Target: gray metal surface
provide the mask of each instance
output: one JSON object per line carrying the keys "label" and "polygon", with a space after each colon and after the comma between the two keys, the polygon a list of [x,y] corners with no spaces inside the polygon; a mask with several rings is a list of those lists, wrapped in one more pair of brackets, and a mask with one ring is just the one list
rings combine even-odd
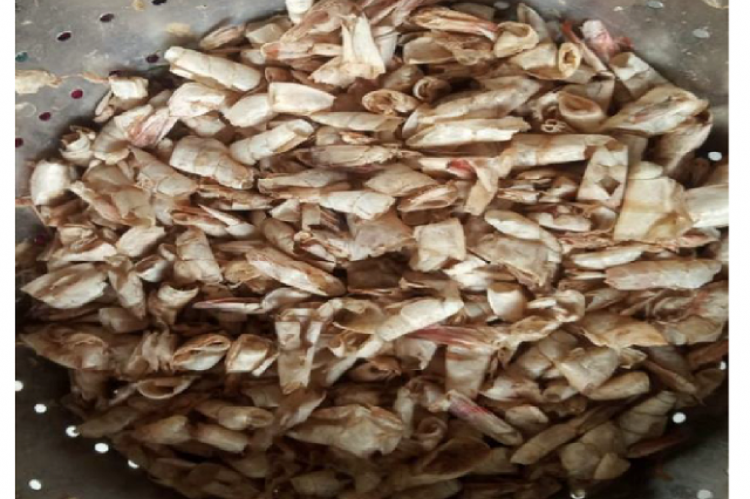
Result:
{"label": "gray metal surface", "polygon": [[[105,89],[76,76],[85,71],[105,75],[114,70],[147,71],[164,62],[147,63],[146,56],[160,54],[172,43],[185,44],[223,22],[261,18],[281,8],[284,0],[167,0],[163,3],[144,0],[16,0],[16,38],[17,68],[43,68],[56,74],[69,76],[59,88],[47,88],[32,96],[17,96],[16,138],[24,141],[16,150],[16,194],[27,195],[28,161],[38,159],[57,147],[57,138],[73,123],[85,123]],[[94,450],[96,442],[68,436],[65,429],[77,422],[58,402],[68,390],[67,373],[19,349],[16,355],[16,380],[24,384],[16,396],[16,498],[63,499],[169,499],[177,496],[149,482],[141,471],[130,468],[124,458],[111,451],[101,455]],[[726,151],[727,135],[728,49],[727,45],[728,11],[713,8],[698,0],[528,0],[548,17],[601,18],[617,33],[629,36],[640,54],[676,83],[711,100],[718,127],[709,142],[709,150]],[[694,499],[701,490],[709,490],[715,499],[727,499],[727,406],[725,396],[720,395],[700,410],[690,411],[684,427],[694,438],[662,460],[646,460],[625,478],[596,495],[608,499]],[[27,237],[39,230],[32,215],[23,210],[16,210],[16,239]],[[69,30],[71,37],[58,42],[57,35]],[[79,99],[71,98],[71,92],[80,89],[85,94]],[[49,121],[39,120],[39,114],[51,112]],[[107,23],[99,19],[106,13],[115,16]],[[32,490],[30,481],[37,480],[41,490]],[[193,36],[178,36],[188,28]],[[141,2],[143,11],[134,7]]]}

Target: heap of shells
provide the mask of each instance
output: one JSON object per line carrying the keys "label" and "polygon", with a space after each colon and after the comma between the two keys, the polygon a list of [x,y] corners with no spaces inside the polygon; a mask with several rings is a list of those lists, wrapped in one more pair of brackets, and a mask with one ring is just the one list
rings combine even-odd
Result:
{"label": "heap of shells", "polygon": [[[723,382],[722,359],[727,353],[728,166],[696,157],[713,124],[707,101],[671,84],[595,19],[581,25],[547,23],[533,9],[521,4],[515,15],[475,2],[441,6],[430,0],[287,0],[288,15],[221,28],[201,39],[198,50],[173,46],[165,54],[172,77],[112,76],[91,128],[74,127],[62,139],[58,156],[39,161],[32,171],[29,200],[50,233],[49,244],[20,243],[15,264],[33,301],[20,341],[70,372],[72,392],[64,403],[81,416],[80,435],[110,441],[155,480],[191,498],[546,499],[566,487],[583,489],[624,474],[633,460],[680,442],[667,423],[673,410],[701,403]],[[21,74],[24,88],[37,88],[49,74]]]}

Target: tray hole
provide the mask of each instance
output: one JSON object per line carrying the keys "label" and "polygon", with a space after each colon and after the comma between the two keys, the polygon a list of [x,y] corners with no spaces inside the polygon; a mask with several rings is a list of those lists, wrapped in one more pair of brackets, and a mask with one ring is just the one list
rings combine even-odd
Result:
{"label": "tray hole", "polygon": [[68,437],[72,438],[76,438],[81,435],[80,434],[76,426],[71,425],[66,428],[65,432]]}
{"label": "tray hole", "polygon": [[19,137],[18,136],[15,140],[15,147],[18,148],[22,147],[24,144],[24,139]]}
{"label": "tray hole", "polygon": [[30,488],[35,491],[38,491],[42,489],[42,482],[36,479],[31,479],[28,484],[29,488]]}
{"label": "tray hole", "polygon": [[46,121],[45,122],[50,120],[52,116],[50,112],[43,112],[38,116],[39,120],[44,121]]}
{"label": "tray hole", "polygon": [[167,0],[152,0],[152,4],[156,6],[162,5],[167,3]]}
{"label": "tray hole", "polygon": [[108,452],[110,448],[109,449],[109,445],[103,442],[102,442],[95,444],[94,448],[97,453],[104,454]]}
{"label": "tray hole", "polygon": [[104,13],[106,14],[102,14],[99,18],[100,22],[104,23],[108,23],[112,21],[115,17],[115,15],[111,13]]}
{"label": "tray hole", "polygon": [[77,100],[82,98],[84,94],[84,91],[81,89],[76,89],[72,91],[70,95],[72,99],[76,99]]}
{"label": "tray hole", "polygon": [[158,62],[160,58],[158,54],[151,54],[147,56],[146,56],[145,60],[150,64],[154,64]]}
{"label": "tray hole", "polygon": [[36,245],[41,246],[45,246],[48,242],[48,238],[47,234],[43,233],[38,233],[40,234],[35,235],[33,239],[33,243]]}
{"label": "tray hole", "polygon": [[60,33],[59,33],[56,38],[57,40],[63,42],[69,40],[72,36],[72,32],[70,31],[64,31]]}
{"label": "tray hole", "polygon": [[34,406],[34,411],[38,414],[43,414],[47,412],[48,411],[48,407],[44,404],[43,403],[39,403]]}
{"label": "tray hole", "polygon": [[25,51],[21,51],[15,54],[15,61],[19,63],[27,62],[29,58],[29,54]]}
{"label": "tray hole", "polygon": [[15,383],[15,391],[18,392],[22,391],[24,388],[24,384],[22,381],[16,380]]}

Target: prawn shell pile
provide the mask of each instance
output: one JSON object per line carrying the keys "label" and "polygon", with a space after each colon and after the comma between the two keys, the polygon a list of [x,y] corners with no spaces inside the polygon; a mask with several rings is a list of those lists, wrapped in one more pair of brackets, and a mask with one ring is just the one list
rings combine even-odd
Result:
{"label": "prawn shell pile", "polygon": [[[722,363],[728,353],[728,161],[712,163],[696,155],[713,126],[708,101],[673,85],[598,21],[549,23],[523,3],[513,13],[470,1],[446,6],[430,0],[287,0],[287,13],[261,21],[219,27],[193,48],[172,46],[165,53],[173,83],[127,75],[110,76],[91,127],[74,126],[62,137],[57,155],[40,160],[32,170],[28,200],[51,235],[46,246],[24,241],[16,247],[16,269],[32,302],[19,342],[69,370],[72,390],[64,403],[81,418],[80,435],[108,441],[156,481],[192,498],[249,499],[335,497],[345,499],[547,499],[566,488],[583,490],[626,473],[632,462],[683,440],[668,423],[674,410],[702,403],[726,378]],[[54,74],[22,72],[16,86],[23,94],[60,83]]]}

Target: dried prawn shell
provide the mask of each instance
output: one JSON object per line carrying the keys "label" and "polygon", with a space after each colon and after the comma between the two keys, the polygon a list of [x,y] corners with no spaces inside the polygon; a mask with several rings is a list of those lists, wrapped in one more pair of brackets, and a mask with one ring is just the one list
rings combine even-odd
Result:
{"label": "dried prawn shell", "polygon": [[360,112],[319,112],[310,116],[310,119],[318,123],[338,128],[357,131],[370,132],[393,131],[404,121],[400,118],[372,113]]}
{"label": "dried prawn shell", "polygon": [[721,263],[711,260],[694,260],[690,261],[678,260],[662,260],[650,262],[634,262],[610,268],[606,270],[606,282],[615,289],[630,290],[636,290],[654,288],[693,289],[699,288],[710,282],[721,269]]}
{"label": "dried prawn shell", "polygon": [[314,127],[304,120],[291,120],[283,123],[266,132],[261,133],[249,138],[238,141],[231,144],[229,151],[233,159],[243,164],[251,166],[263,159],[291,150],[308,139],[314,133]]}
{"label": "dried prawn shell", "polygon": [[176,445],[184,443],[191,440],[189,421],[187,417],[180,415],[175,415],[163,419],[139,426],[133,431],[133,438],[150,444],[167,445]]}
{"label": "dried prawn shell", "polygon": [[249,406],[240,406],[220,400],[215,399],[211,399],[202,402],[196,406],[196,410],[207,417],[213,419],[222,426],[231,430],[242,431],[251,428],[261,428],[269,426],[273,421],[273,415],[271,412],[261,408]]}
{"label": "dried prawn shell", "polygon": [[524,23],[514,22],[503,22],[496,27],[497,37],[493,50],[495,57],[500,58],[510,57],[527,50],[534,48],[539,42],[539,36],[532,26]]}
{"label": "dried prawn shell", "polygon": [[267,93],[254,93],[238,100],[227,109],[223,110],[223,115],[233,126],[240,127],[252,127],[260,125],[269,121],[274,118],[276,114],[271,107],[271,102]]}
{"label": "dried prawn shell", "polygon": [[241,92],[246,92],[253,89],[260,83],[261,75],[259,71],[253,68],[219,57],[207,55],[196,51],[175,46],[166,51],[164,57],[170,64],[170,70],[180,76],[213,86]]}
{"label": "dried prawn shell", "polygon": [[139,381],[135,385],[138,393],[151,400],[166,400],[182,393],[190,387],[197,378],[193,376],[172,376],[168,377],[161,377],[149,378]]}
{"label": "dried prawn shell", "polygon": [[242,453],[251,441],[246,433],[228,429],[216,424],[211,424],[197,423],[191,431],[192,438],[198,441],[226,452],[233,453]]}
{"label": "dried prawn shell", "polygon": [[498,416],[490,411],[481,407],[464,395],[453,391],[446,394],[447,402],[449,405],[448,410],[457,417],[463,420],[483,434],[488,436],[494,440],[505,445],[514,446],[520,445],[523,441],[522,435],[514,428]]}
{"label": "dried prawn shell", "polygon": [[586,315],[578,324],[588,339],[594,344],[619,349],[635,346],[644,347],[658,346],[668,344],[659,330],[649,323],[637,320],[627,316],[604,311],[597,311]]}
{"label": "dried prawn shell", "polygon": [[444,299],[434,298],[416,299],[394,306],[390,315],[384,322],[377,327],[376,334],[385,341],[390,341],[409,333],[440,322],[459,312],[463,306],[463,301],[457,296],[448,295]]}
{"label": "dried prawn shell", "polygon": [[677,399],[676,395],[672,392],[666,391],[662,391],[631,408],[617,418],[617,423],[621,429],[626,444],[631,445],[643,439],[657,436],[662,434],[667,422],[667,416],[674,406]]}
{"label": "dried prawn shell", "polygon": [[297,157],[306,164],[317,167],[338,168],[348,168],[355,169],[359,168],[378,169],[383,164],[393,159],[416,156],[416,153],[405,151],[397,147],[391,146],[349,145],[332,145],[334,146],[317,147],[301,150],[297,153]]}
{"label": "dried prawn shell", "polygon": [[358,457],[366,457],[376,452],[387,454],[395,449],[402,437],[403,427],[401,420],[389,411],[376,407],[367,407],[359,405],[340,406],[315,410],[306,421],[287,432],[291,438],[305,442],[328,445],[350,452]]}
{"label": "dried prawn shell", "polygon": [[638,99],[650,90],[657,86],[663,85],[668,83],[666,79],[659,74],[654,68],[632,52],[623,52],[616,55],[609,60],[609,66],[618,79],[630,94],[633,99]]}
{"label": "dried prawn shell", "polygon": [[108,286],[106,282],[107,274],[104,270],[91,263],[82,263],[64,267],[41,276],[21,288],[24,292],[54,308],[65,309],[77,308],[101,297]]}
{"label": "dried prawn shell", "polygon": [[559,447],[572,440],[577,436],[578,431],[571,423],[562,423],[553,426],[541,432],[530,439],[514,452],[511,458],[511,462],[515,464],[530,465],[535,463]]}
{"label": "dried prawn shell", "polygon": [[274,82],[269,85],[268,94],[271,110],[275,113],[283,113],[307,115],[330,109],[334,102],[335,97],[328,93],[302,84],[282,82]]}
{"label": "dried prawn shell", "polygon": [[144,319],[146,314],[146,298],[143,283],[135,271],[133,265],[129,259],[121,257],[112,257],[109,261],[108,275],[110,284],[117,295],[118,300],[121,306],[127,309],[138,318]]}
{"label": "dried prawn shell", "polygon": [[531,128],[522,118],[507,117],[500,119],[467,119],[435,124],[426,128],[407,139],[406,144],[412,148],[419,149],[456,146],[480,142],[498,142],[510,140],[516,133],[527,131]]}
{"label": "dried prawn shell", "polygon": [[177,316],[184,306],[197,296],[200,290],[196,287],[190,287],[186,289],[181,289],[168,284],[162,284],[157,291],[152,292],[149,296],[147,302],[148,312],[158,320],[170,325],[174,324]]}
{"label": "dried prawn shell", "polygon": [[175,241],[177,258],[174,264],[174,272],[177,279],[182,284],[198,281],[210,283],[220,282],[222,278],[221,270],[214,256],[205,233],[198,228],[190,228],[178,236]]}
{"label": "dried prawn shell", "polygon": [[521,170],[536,166],[565,163],[589,159],[597,146],[603,146],[609,143],[612,139],[604,135],[552,135],[518,134],[511,139],[510,147],[501,153],[501,161],[515,170]]}
{"label": "dried prawn shell", "polygon": [[245,28],[245,25],[233,25],[231,24],[219,27],[209,33],[202,38],[199,43],[199,48],[206,51],[215,50],[219,48],[238,44],[243,40]]}
{"label": "dried prawn shell", "polygon": [[227,91],[213,88],[197,83],[185,83],[173,92],[168,102],[168,108],[171,116],[183,119],[193,118],[202,116],[212,111],[220,110],[227,106],[233,99],[233,94]]}
{"label": "dried prawn shell", "polygon": [[471,96],[454,98],[439,104],[419,118],[420,123],[428,124],[465,118],[469,118],[478,113],[493,113],[487,117],[500,118],[505,117],[527,101],[533,95],[540,90],[541,85],[533,79],[520,76],[509,76],[490,79],[481,79],[480,82],[487,90]]}
{"label": "dried prawn shell", "polygon": [[343,213],[355,215],[364,220],[372,220],[379,217],[389,210],[395,202],[394,198],[385,194],[364,190],[354,190],[350,191],[332,192],[321,195],[319,201],[320,205],[329,209]]}
{"label": "dried prawn shell", "polygon": [[227,352],[225,360],[225,368],[228,373],[251,372],[257,376],[262,374],[274,361],[278,357],[276,345],[272,341],[267,338],[250,334],[244,334],[236,338]]}
{"label": "dried prawn shell", "polygon": [[484,36],[494,41],[497,35],[498,26],[494,23],[469,14],[442,7],[428,7],[420,10],[409,18],[410,22],[423,28],[439,31],[448,31],[460,33],[474,34]]}
{"label": "dried prawn shell", "polygon": [[636,245],[630,246],[622,246],[605,249],[600,251],[576,253],[569,256],[571,262],[578,267],[591,270],[601,270],[633,262],[639,259],[646,249],[644,246]]}
{"label": "dried prawn shell", "polygon": [[646,242],[657,242],[661,240],[672,240],[682,235],[692,226],[693,222],[688,213],[682,186],[673,180],[665,178],[655,178],[646,180],[632,179],[628,181],[624,196],[621,212],[614,230],[613,236],[616,241],[629,240],[634,240]]}
{"label": "dried prawn shell", "polygon": [[290,18],[295,24],[300,22],[304,15],[312,8],[313,4],[313,0],[286,0],[286,8]]}
{"label": "dried prawn shell", "polygon": [[578,201],[597,201],[610,208],[617,208],[620,204],[624,195],[628,171],[628,149],[617,141],[598,148],[589,161],[578,191],[577,196]]}
{"label": "dried prawn shell", "polygon": [[171,362],[173,369],[178,371],[182,370],[193,371],[202,371],[210,369],[219,362],[230,347],[231,342],[227,337],[217,334],[209,334],[192,338],[178,348],[174,353]]}
{"label": "dried prawn shell", "polygon": [[344,19],[341,26],[342,46],[342,52],[340,56],[336,56],[311,74],[312,80],[318,83],[324,83],[336,86],[348,86],[358,78],[369,80],[376,78],[386,71],[384,58],[367,18],[364,14],[354,18]]}
{"label": "dried prawn shell", "polygon": [[137,148],[132,148],[131,151],[133,156],[134,162],[138,169],[137,174],[137,184],[144,189],[171,197],[181,197],[192,194],[197,188],[196,183],[191,179],[181,174],[174,169],[150,154]]}
{"label": "dried prawn shell", "polygon": [[29,182],[31,199],[34,205],[52,205],[64,199],[68,189],[76,177],[75,171],[72,166],[62,161],[53,161],[43,160],[36,164],[31,174]]}
{"label": "dried prawn shell", "polygon": [[335,296],[344,294],[345,290],[343,284],[335,277],[311,265],[291,258],[277,250],[270,248],[253,248],[246,253],[248,261],[261,272],[269,277],[285,284],[317,295],[328,296]]}
{"label": "dried prawn shell", "polygon": [[62,79],[47,71],[41,70],[17,70],[15,72],[15,92],[20,95],[34,94],[45,87],[51,87],[56,88],[62,83]]}
{"label": "dried prawn shell", "polygon": [[252,185],[254,176],[253,170],[239,163],[230,157],[230,152],[228,148],[216,139],[193,137],[186,137],[178,142],[170,159],[170,165],[179,170],[189,173],[213,179],[220,184],[230,188],[244,189]]}
{"label": "dried prawn shell", "polygon": [[410,265],[413,269],[425,272],[436,270],[452,259],[463,261],[466,257],[465,238],[463,228],[458,219],[452,218],[442,222],[420,226],[415,229],[414,236],[417,242],[417,252],[411,260]]}
{"label": "dried prawn shell", "polygon": [[687,190],[685,194],[685,198],[688,214],[694,220],[693,228],[724,227],[729,226],[729,189],[728,184],[724,183],[723,184],[709,185]]}
{"label": "dried prawn shell", "polygon": [[382,89],[367,93],[362,99],[362,104],[364,108],[373,113],[389,116],[395,116],[399,114],[404,114],[415,110],[420,103],[413,97],[404,93],[394,90]]}
{"label": "dried prawn shell", "polygon": [[701,100],[691,93],[673,86],[658,86],[646,93],[636,101],[626,105],[615,115],[608,119],[602,126],[605,130],[627,131],[639,133],[649,136],[653,136],[672,131],[686,120],[704,111],[708,105],[707,101]]}
{"label": "dried prawn shell", "polygon": [[62,158],[77,166],[87,166],[93,157],[92,144],[96,137],[96,133],[87,128],[75,126],[71,126],[71,132],[61,137],[62,148],[60,148],[60,153]]}
{"label": "dried prawn shell", "polygon": [[32,330],[21,336],[21,341],[32,349],[38,354],[58,364],[71,369],[90,370],[106,370],[110,368],[112,360],[111,353],[105,334],[97,328],[88,326],[71,327],[63,325],[49,324]]}
{"label": "dried prawn shell", "polygon": [[577,131],[584,133],[596,133],[600,128],[606,117],[605,112],[596,101],[586,98],[586,97],[563,91],[558,96],[558,106],[561,117],[572,127]]}
{"label": "dried prawn shell", "polygon": [[416,192],[425,187],[437,185],[437,181],[428,175],[414,170],[406,165],[398,164],[389,166],[369,179],[364,185],[373,190],[390,196],[397,197],[407,196]]}

